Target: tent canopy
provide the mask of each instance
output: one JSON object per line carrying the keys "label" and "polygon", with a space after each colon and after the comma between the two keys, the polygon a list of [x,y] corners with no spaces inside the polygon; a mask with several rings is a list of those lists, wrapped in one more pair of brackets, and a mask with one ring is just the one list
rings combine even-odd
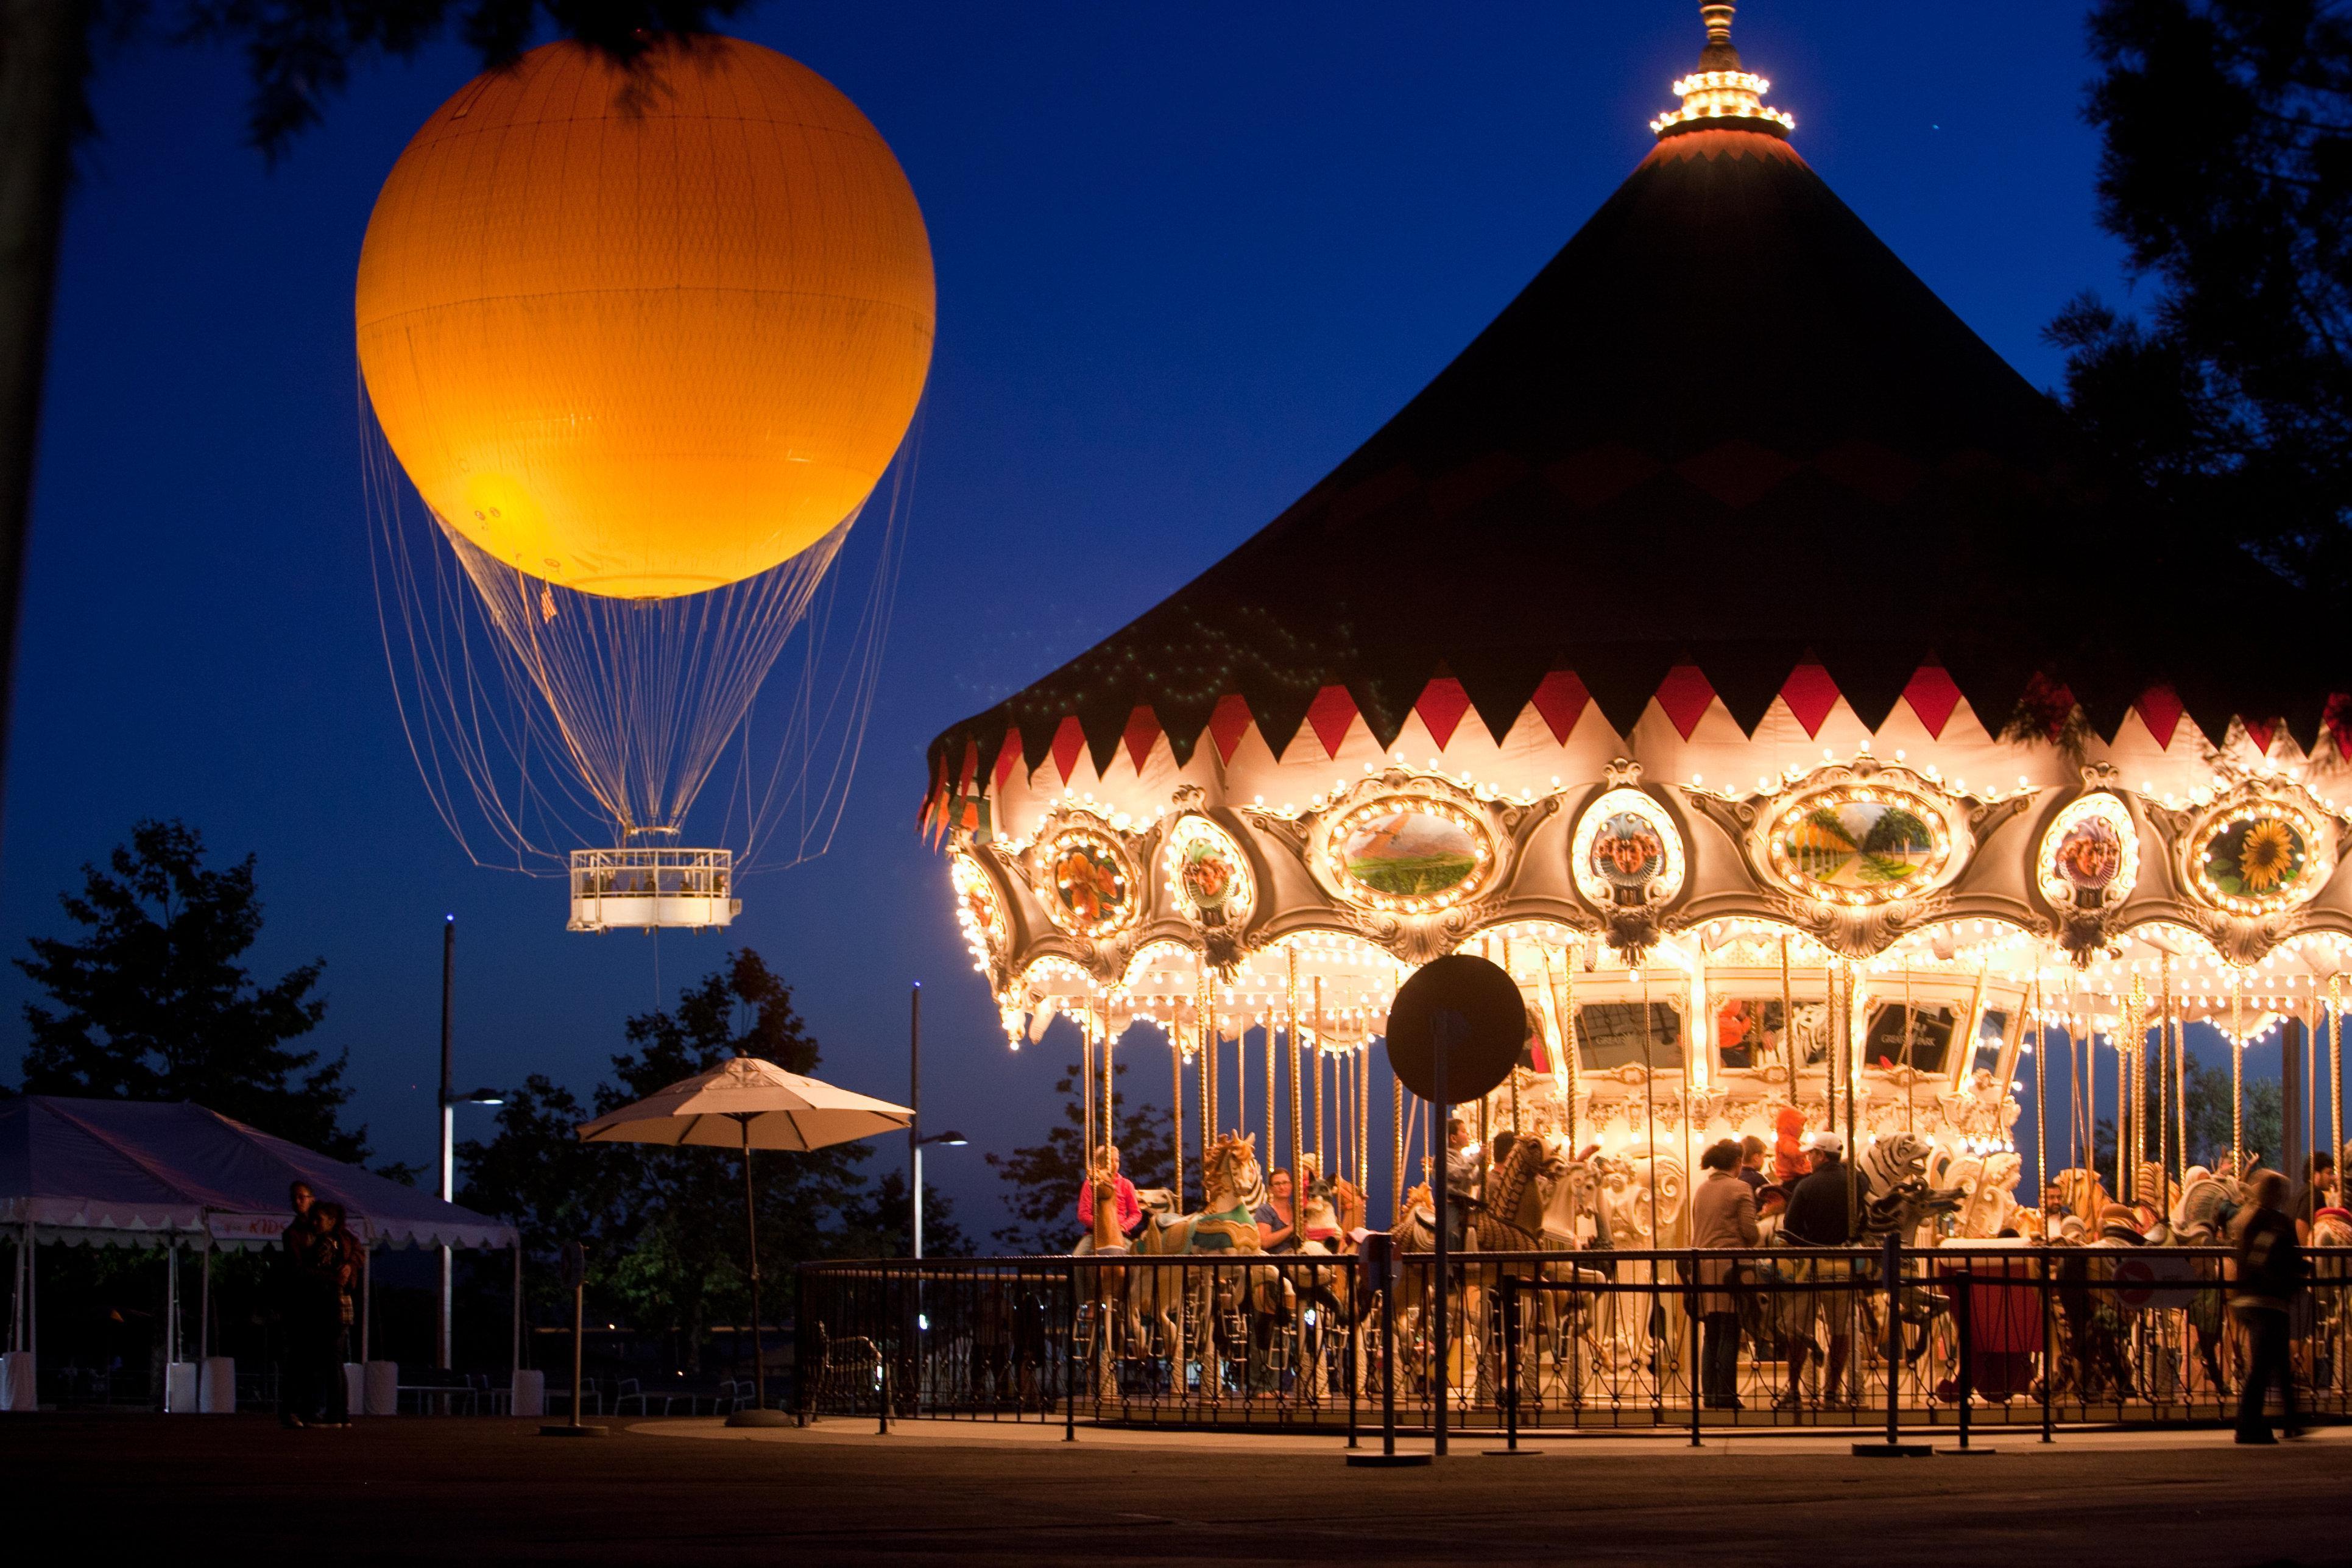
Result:
{"label": "tent canopy", "polygon": [[207,1237],[215,1245],[251,1247],[272,1241],[291,1217],[286,1195],[292,1182],[304,1181],[320,1199],[342,1204],[353,1230],[375,1243],[501,1249],[516,1245],[515,1228],[346,1163],[304,1149],[192,1103],[158,1103],[26,1095],[0,1102],[0,1226],[32,1226],[40,1238],[108,1245],[152,1246],[173,1238]]}

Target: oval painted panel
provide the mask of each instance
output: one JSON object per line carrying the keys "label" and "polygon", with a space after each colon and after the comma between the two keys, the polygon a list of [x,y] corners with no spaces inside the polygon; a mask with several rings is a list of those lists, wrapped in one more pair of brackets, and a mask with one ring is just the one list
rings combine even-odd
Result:
{"label": "oval painted panel", "polygon": [[2311,855],[2301,829],[2284,816],[2265,813],[2228,824],[2208,840],[2203,857],[2202,876],[2218,890],[2235,899],[2265,900],[2286,897],[2297,891],[2309,868]]}
{"label": "oval painted panel", "polygon": [[1786,824],[1778,837],[1791,868],[1810,881],[1832,889],[1883,893],[1927,879],[1938,856],[1935,832],[1923,814],[1906,805],[1879,801],[1850,800],[1817,805]]}
{"label": "oval painted panel", "polygon": [[1388,898],[1428,898],[1442,895],[1472,880],[1485,857],[1483,847],[1468,829],[1446,817],[1407,806],[1354,815],[1335,847],[1339,869],[1349,881]]}
{"label": "oval painted panel", "polygon": [[1077,933],[1091,936],[1108,934],[1126,924],[1134,908],[1133,887],[1122,857],[1106,842],[1089,834],[1068,834],[1052,843],[1045,868],[1051,881],[1045,902],[1057,923]]}

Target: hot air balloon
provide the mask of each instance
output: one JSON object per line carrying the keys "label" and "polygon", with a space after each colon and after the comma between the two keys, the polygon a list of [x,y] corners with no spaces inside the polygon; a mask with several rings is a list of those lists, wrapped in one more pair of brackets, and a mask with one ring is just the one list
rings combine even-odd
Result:
{"label": "hot air balloon", "polygon": [[[811,69],[774,51],[733,38],[662,39],[631,68],[572,42],[550,44],[471,81],[433,114],[390,171],[365,232],[354,301],[358,359],[377,445],[371,468],[379,595],[404,725],[444,817],[466,844],[470,806],[522,865],[570,837],[573,928],[725,925],[734,913],[735,849],[684,847],[687,815],[732,742],[742,741],[742,788],[727,811],[748,847],[802,783],[841,779],[806,755],[832,715],[862,722],[873,661],[851,651],[826,694],[814,676],[795,683],[800,703],[764,773],[749,757],[752,702],[906,438],[926,380],[935,326],[934,279],[923,217],[894,154],[856,105]],[[849,640],[878,635],[896,544],[886,539],[876,583]],[[424,504],[418,524],[391,460]]]}

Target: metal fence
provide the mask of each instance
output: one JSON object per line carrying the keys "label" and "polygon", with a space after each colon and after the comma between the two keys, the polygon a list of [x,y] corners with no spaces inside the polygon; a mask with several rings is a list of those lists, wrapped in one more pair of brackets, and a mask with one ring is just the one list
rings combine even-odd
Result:
{"label": "metal fence", "polygon": [[[2250,1346],[2225,1303],[2224,1248],[1948,1245],[1928,1248],[1631,1250],[1461,1255],[1443,1296],[1450,1342],[1443,1383],[1447,1426],[1494,1430],[1805,1427],[2212,1424],[2232,1419]],[[1408,1254],[1385,1282],[1353,1258],[1235,1255],[812,1263],[798,1268],[799,1402],[805,1415],[1299,1429],[1370,1426],[1389,1396],[1408,1428],[1435,1426],[1441,1382],[1432,1352],[1439,1299],[1433,1258]],[[2322,1249],[2294,1314],[2293,1366],[2301,1408],[2322,1417],[2352,1414],[2351,1254]]]}

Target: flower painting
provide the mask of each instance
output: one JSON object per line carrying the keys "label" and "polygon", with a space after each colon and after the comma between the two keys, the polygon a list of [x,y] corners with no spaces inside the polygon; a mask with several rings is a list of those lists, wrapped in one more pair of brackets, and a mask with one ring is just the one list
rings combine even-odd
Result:
{"label": "flower painting", "polygon": [[1372,813],[1360,819],[1340,841],[1339,859],[1348,878],[1374,892],[1395,897],[1423,897],[1444,893],[1471,879],[1481,859],[1480,847],[1466,829],[1444,817],[1407,808]]}
{"label": "flower painting", "polygon": [[2229,824],[2209,840],[2203,858],[2206,878],[2224,894],[2241,898],[2267,899],[2295,891],[2305,873],[2310,854],[2300,831],[2282,816],[2262,814]]}
{"label": "flower painting", "polygon": [[1125,873],[1108,849],[1087,837],[1072,837],[1058,844],[1052,864],[1055,894],[1069,920],[1077,929],[1091,933],[1115,929],[1127,916],[1129,895]]}

